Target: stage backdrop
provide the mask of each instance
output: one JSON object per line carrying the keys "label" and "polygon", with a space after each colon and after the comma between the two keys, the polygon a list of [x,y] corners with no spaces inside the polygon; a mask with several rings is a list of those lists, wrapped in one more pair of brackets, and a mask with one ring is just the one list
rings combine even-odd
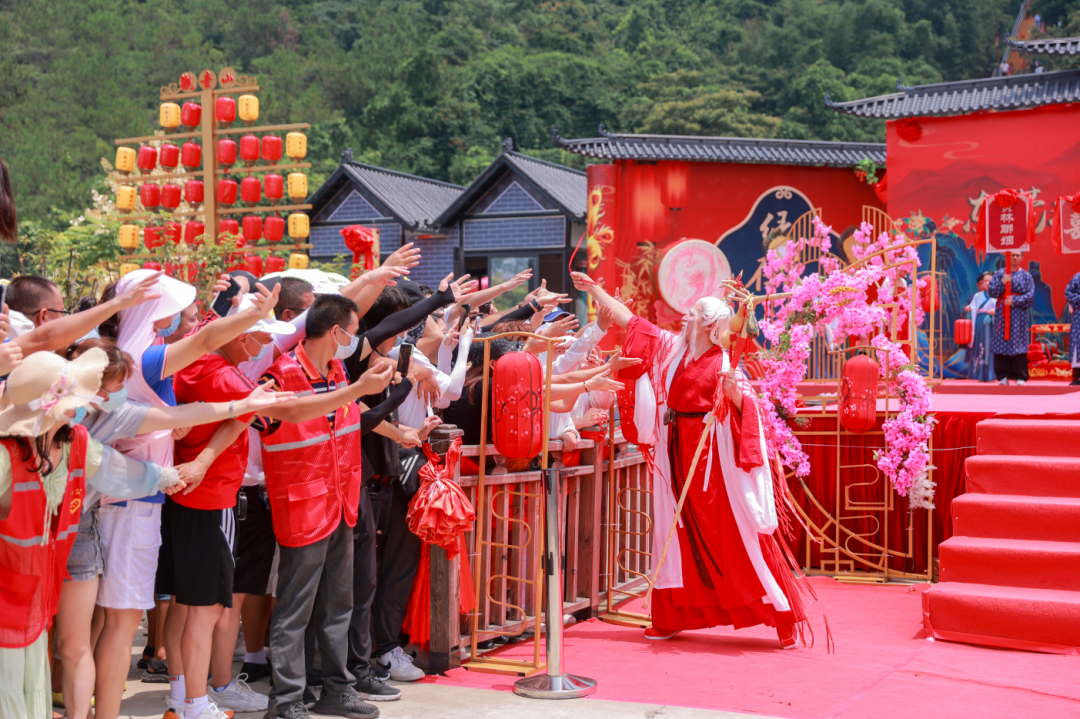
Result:
{"label": "stage backdrop", "polygon": [[[917,130],[913,132],[910,119],[888,122],[888,213],[916,233],[938,235],[938,268],[948,274],[942,291],[948,332],[975,291],[978,273],[1005,265],[1000,255],[978,256],[973,248],[976,226],[976,212],[982,197],[1005,188],[1019,188],[1030,192],[1036,201],[1037,241],[1022,263],[1033,275],[1037,289],[1032,319],[1039,324],[1070,320],[1063,292],[1070,278],[1080,270],[1080,254],[1056,255],[1050,238],[1055,198],[1080,192],[1080,105],[1042,107],[1030,110],[981,113],[966,116],[916,118]],[[961,352],[950,365],[953,371],[966,371]],[[899,128],[906,137],[918,137],[912,141],[900,138]]]}
{"label": "stage backdrop", "polygon": [[[718,291],[718,280],[742,273],[744,282],[756,291],[763,291],[761,268],[768,242],[812,208],[821,208],[824,220],[839,234],[858,225],[864,204],[885,209],[870,186],[858,180],[851,168],[842,168],[700,162],[655,162],[619,161],[613,165],[589,166],[590,211],[587,230],[589,271],[610,291],[621,287],[622,298],[632,297],[634,311],[670,328],[676,326],[688,303]],[[609,334],[607,342],[612,347],[622,339]],[[586,261],[583,251],[576,261],[580,268]],[[675,245],[682,247],[664,263]]]}

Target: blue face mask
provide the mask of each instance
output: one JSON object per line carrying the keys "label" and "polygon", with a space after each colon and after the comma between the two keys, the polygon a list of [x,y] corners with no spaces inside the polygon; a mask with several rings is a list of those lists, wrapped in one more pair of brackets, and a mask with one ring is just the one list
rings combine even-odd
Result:
{"label": "blue face mask", "polygon": [[81,406],[75,409],[75,416],[68,419],[68,424],[72,427],[81,423],[86,418],[88,411],[85,406]]}
{"label": "blue face mask", "polygon": [[100,406],[101,410],[108,412],[114,411],[123,405],[127,401],[128,393],[126,387],[125,387],[118,391],[109,393],[108,399],[101,403]]}
{"label": "blue face mask", "polygon": [[181,321],[181,313],[177,313],[173,318],[169,326],[165,328],[156,330],[157,337],[165,338],[173,334],[178,328]]}
{"label": "blue face mask", "polygon": [[[249,361],[255,362],[262,359],[266,354],[269,350],[273,343],[272,341],[264,345],[260,345],[261,349],[255,356],[249,355]],[[245,345],[245,347],[245,353],[247,350]]]}

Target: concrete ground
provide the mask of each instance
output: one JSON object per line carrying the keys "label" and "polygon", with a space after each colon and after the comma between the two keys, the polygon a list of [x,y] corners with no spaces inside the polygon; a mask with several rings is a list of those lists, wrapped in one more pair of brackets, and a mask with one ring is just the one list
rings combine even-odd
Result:
{"label": "concrete ground", "polygon": [[[382,717],[420,719],[479,719],[511,717],[518,719],[739,719],[747,718],[770,719],[758,714],[748,714],[655,704],[641,704],[588,698],[562,701],[547,701],[522,698],[509,692],[429,684],[390,683],[402,689],[402,697],[399,701],[378,703]],[[121,719],[159,719],[164,714],[168,685],[143,683],[139,680],[143,670],[135,669],[135,663],[145,643],[145,626],[136,635],[133,650],[132,668],[121,708]],[[251,685],[255,691],[266,694],[270,692],[269,679],[263,679]],[[262,713],[237,714],[237,719],[261,719]],[[234,665],[234,673],[240,670],[240,662]]]}

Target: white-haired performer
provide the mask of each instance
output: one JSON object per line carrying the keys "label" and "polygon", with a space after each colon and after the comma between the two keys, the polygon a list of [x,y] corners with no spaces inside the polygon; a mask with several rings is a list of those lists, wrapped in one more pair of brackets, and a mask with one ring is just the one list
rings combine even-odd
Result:
{"label": "white-haired performer", "polygon": [[615,322],[626,329],[623,356],[641,358],[646,371],[636,380],[633,412],[622,423],[635,422],[639,444],[653,446],[653,562],[658,561],[675,515],[675,509],[720,383],[736,411],[715,422],[695,472],[677,530],[652,593],[652,627],[645,632],[650,640],[670,639],[681,631],[724,625],[740,628],[763,624],[776,628],[782,647],[795,647],[797,640],[796,626],[806,618],[795,592],[791,573],[772,535],[778,527],[771,472],[758,408],[746,377],[738,370],[734,379],[728,377],[729,356],[719,342],[733,312],[725,301],[711,296],[699,300],[685,317],[680,335],[665,331],[636,315],[584,275],[573,273],[575,288],[590,292],[596,302],[612,309]]}

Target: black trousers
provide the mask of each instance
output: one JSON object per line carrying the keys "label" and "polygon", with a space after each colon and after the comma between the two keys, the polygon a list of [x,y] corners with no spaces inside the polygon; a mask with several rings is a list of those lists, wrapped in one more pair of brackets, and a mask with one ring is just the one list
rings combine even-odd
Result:
{"label": "black trousers", "polygon": [[998,354],[994,355],[994,368],[996,376],[999,381],[1003,379],[1019,380],[1028,381],[1028,361],[1026,353],[1014,355],[1002,355]]}
{"label": "black trousers", "polygon": [[371,492],[381,483],[374,479],[368,479],[364,483],[360,496],[358,519],[353,531],[353,610],[348,635],[348,668],[357,680],[367,677],[371,670],[372,636],[371,631],[372,613],[377,577],[376,532],[376,518],[372,509]]}

